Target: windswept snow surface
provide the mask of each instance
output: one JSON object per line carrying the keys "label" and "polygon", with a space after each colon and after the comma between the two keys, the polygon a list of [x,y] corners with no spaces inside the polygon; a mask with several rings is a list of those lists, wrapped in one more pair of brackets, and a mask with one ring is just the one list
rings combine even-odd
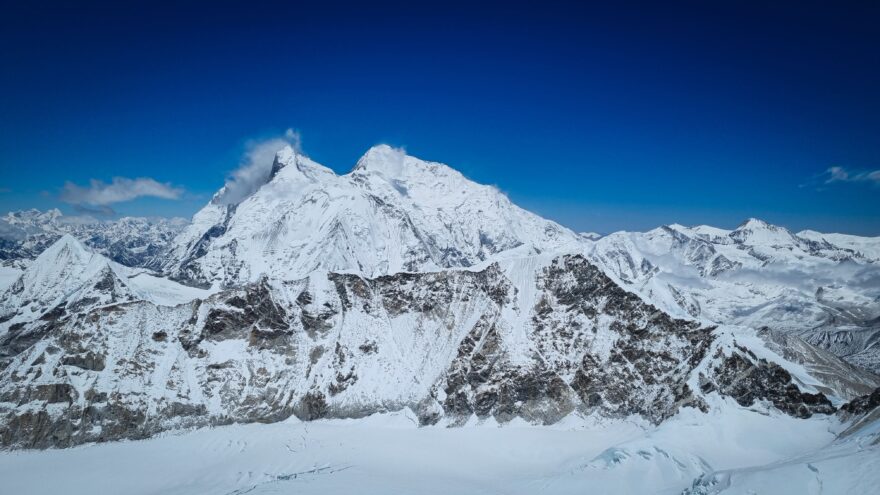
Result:
{"label": "windswept snow surface", "polygon": [[[692,486],[696,478],[720,470],[741,469],[785,462],[807,451],[814,451],[832,442],[838,423],[828,417],[800,420],[763,410],[749,411],[729,402],[707,415],[688,408],[658,427],[647,427],[642,421],[610,420],[572,416],[550,428],[517,423],[499,427],[493,422],[472,422],[462,428],[417,427],[415,417],[407,411],[352,420],[289,421],[266,425],[235,425],[162,436],[149,440],[85,446],[61,450],[8,452],[0,454],[0,477],[4,491],[21,495],[114,493],[137,494],[257,494],[280,493],[313,494],[519,494],[646,493],[677,494]],[[765,484],[781,488],[773,493],[808,493],[788,489],[772,476]],[[880,475],[863,472],[862,483]]]}
{"label": "windswept snow surface", "polygon": [[855,419],[834,441],[817,450],[808,451],[788,459],[745,467],[724,469],[702,475],[685,494],[690,495],[731,494],[875,494],[880,484],[880,410],[876,409],[863,417]]}

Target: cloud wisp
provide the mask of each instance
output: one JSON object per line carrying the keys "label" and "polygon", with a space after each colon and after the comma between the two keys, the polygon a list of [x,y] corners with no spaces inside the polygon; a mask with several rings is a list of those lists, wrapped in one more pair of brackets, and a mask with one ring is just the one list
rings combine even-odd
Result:
{"label": "cloud wisp", "polygon": [[160,183],[154,179],[145,177],[137,178],[114,177],[110,183],[106,183],[100,180],[92,179],[88,186],[81,186],[69,181],[65,183],[59,195],[60,200],[83,210],[98,212],[105,214],[112,214],[112,204],[130,201],[142,197],[152,197],[173,200],[179,199],[184,192],[182,188],[175,187],[168,183]]}
{"label": "cloud wisp", "polygon": [[299,132],[289,128],[283,136],[248,143],[246,151],[238,168],[233,171],[226,180],[224,188],[220,194],[214,198],[214,203],[225,204],[237,204],[252,194],[269,180],[276,152],[289,145],[297,152],[301,152],[301,144]]}
{"label": "cloud wisp", "polygon": [[875,185],[880,185],[880,170],[866,171],[851,171],[839,166],[834,166],[827,169],[825,173],[825,184],[845,182],[864,182],[871,183]]}

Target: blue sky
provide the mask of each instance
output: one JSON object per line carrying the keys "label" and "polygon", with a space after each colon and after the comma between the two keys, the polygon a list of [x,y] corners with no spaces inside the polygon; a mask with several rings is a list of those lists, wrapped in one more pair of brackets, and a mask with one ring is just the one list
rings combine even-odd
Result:
{"label": "blue sky", "polygon": [[[613,2],[615,6],[558,6],[551,1],[474,7],[465,3],[353,5],[331,2],[305,5],[223,1],[206,3],[117,2],[83,7],[50,2],[3,7],[0,23],[0,210],[58,207],[69,213],[98,208],[118,214],[191,216],[238,165],[248,143],[278,136],[290,127],[299,131],[305,153],[343,174],[369,146],[382,142],[404,147],[415,156],[448,163],[478,182],[495,184],[520,205],[580,231],[641,230],[672,222],[732,227],[752,215],[792,228],[880,235],[880,172],[880,129],[880,7],[865,2],[821,7],[808,3],[686,2],[664,5]],[[75,203],[94,179],[108,184],[116,177],[123,181],[99,205]],[[140,196],[168,185],[161,197]]]}

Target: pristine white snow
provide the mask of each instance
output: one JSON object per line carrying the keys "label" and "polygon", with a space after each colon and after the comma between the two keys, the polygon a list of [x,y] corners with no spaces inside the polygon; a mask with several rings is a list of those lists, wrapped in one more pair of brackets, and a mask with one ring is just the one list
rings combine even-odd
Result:
{"label": "pristine white snow", "polygon": [[[638,421],[612,421],[572,416],[553,427],[538,427],[520,423],[499,427],[491,421],[459,428],[415,427],[415,418],[407,411],[352,420],[289,421],[265,425],[236,425],[167,435],[144,441],[91,445],[61,450],[8,452],[0,454],[0,477],[4,491],[21,495],[109,493],[178,495],[212,493],[382,494],[395,493],[445,494],[620,493],[679,494],[702,475],[724,470],[764,469],[794,460],[805,452],[815,452],[832,443],[839,423],[829,418],[798,420],[771,412],[747,410],[726,402],[707,415],[688,408],[659,427],[649,427]],[[869,453],[844,450],[837,453],[844,456],[821,471],[825,483],[849,484],[852,493],[870,493],[864,489],[880,480],[880,471],[859,470],[860,476],[851,476],[856,466],[846,466],[849,454],[876,464],[876,449]],[[747,479],[757,488],[774,487],[769,493],[804,493],[799,485],[786,486],[787,471],[764,471],[762,480]]]}
{"label": "pristine white snow", "polygon": [[301,278],[317,269],[360,272],[368,276],[469,266],[502,252],[526,245],[537,251],[578,243],[578,236],[571,231],[520,208],[493,187],[474,183],[444,164],[421,160],[382,144],[369,150],[350,173],[340,176],[287,146],[276,154],[276,173],[265,185],[236,205],[221,204],[222,191],[193,218],[193,223],[177,237],[166,269],[180,276],[188,276],[187,269],[195,271],[195,277],[213,285],[231,285],[256,280],[262,275],[289,280]]}
{"label": "pristine white snow", "polygon": [[880,484],[880,423],[877,409],[871,414],[855,422],[839,433],[835,440],[819,449],[807,450],[799,455],[765,464],[751,464],[745,467],[722,469],[702,476],[691,493],[697,494],[706,493],[742,494],[747,495],[763,493],[782,494],[874,494]]}

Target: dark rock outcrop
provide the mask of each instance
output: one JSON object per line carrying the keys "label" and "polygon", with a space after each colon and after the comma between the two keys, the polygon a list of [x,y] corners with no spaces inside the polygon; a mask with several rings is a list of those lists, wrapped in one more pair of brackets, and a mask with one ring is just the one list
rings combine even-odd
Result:
{"label": "dark rock outcrop", "polygon": [[746,349],[738,347],[738,351],[729,356],[716,356],[722,360],[714,369],[711,377],[701,376],[701,389],[705,394],[714,391],[734,398],[740,406],[750,407],[760,400],[765,400],[784,413],[801,418],[808,418],[815,414],[833,414],[836,410],[828,398],[820,393],[808,393],[800,391],[789,373],[779,365],[756,357]]}
{"label": "dark rock outcrop", "polygon": [[[657,424],[686,406],[705,410],[704,394],[716,392],[734,397],[744,407],[764,399],[786,413],[799,417],[834,411],[824,395],[801,392],[783,368],[750,355],[744,347],[727,354],[710,352],[721,345],[714,330],[689,321],[674,319],[614,283],[581,255],[561,256],[528,273],[528,286],[516,287],[497,264],[481,270],[389,275],[370,279],[354,274],[334,274],[296,281],[264,280],[172,308],[140,301],[72,308],[62,304],[34,322],[12,326],[0,342],[5,369],[0,369],[0,446],[16,448],[64,447],[89,442],[143,438],[168,429],[239,422],[280,421],[294,414],[302,420],[357,416],[412,407],[423,425],[445,420],[458,425],[473,417],[507,422],[519,417],[534,423],[552,424],[575,410],[616,418],[637,415]],[[93,284],[101,297],[118,289],[119,283],[102,279]],[[698,390],[692,390],[695,368],[707,366],[711,363]]]}
{"label": "dark rock outcrop", "polygon": [[855,399],[841,406],[839,412],[846,416],[860,416],[870,413],[879,407],[880,407],[880,388],[876,388],[872,393]]}

